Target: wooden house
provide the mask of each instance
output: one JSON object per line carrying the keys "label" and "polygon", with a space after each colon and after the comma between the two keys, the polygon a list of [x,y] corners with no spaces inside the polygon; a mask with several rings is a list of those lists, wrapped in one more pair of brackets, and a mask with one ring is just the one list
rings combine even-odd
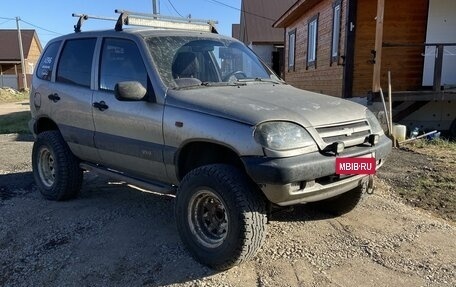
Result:
{"label": "wooden house", "polygon": [[367,97],[376,101],[381,88],[386,92],[388,88],[388,70],[392,76],[394,114],[394,121],[425,129],[454,130],[456,135],[456,38],[456,0],[298,0],[274,24],[274,28],[285,28],[285,63],[284,80],[297,87],[344,98],[359,97]]}
{"label": "wooden house", "polygon": [[283,30],[273,28],[272,25],[277,18],[281,16],[296,0],[283,0],[279,1],[273,0],[242,0],[241,5],[240,24],[233,24],[232,29],[232,36],[237,39],[243,42],[248,46],[269,66],[280,76],[283,69],[283,51],[284,43]]}
{"label": "wooden house", "polygon": [[[21,59],[19,49],[18,32],[14,29],[1,29],[0,34],[0,87],[11,87],[17,89],[22,89],[23,82],[22,79],[22,72]],[[40,55],[42,51],[42,47],[36,31],[23,29],[21,31],[26,73],[29,87],[31,83],[31,77]]]}

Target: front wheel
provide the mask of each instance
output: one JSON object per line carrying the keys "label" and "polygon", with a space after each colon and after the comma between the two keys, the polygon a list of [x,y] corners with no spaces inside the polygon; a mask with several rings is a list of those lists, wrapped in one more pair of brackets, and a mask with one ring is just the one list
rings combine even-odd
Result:
{"label": "front wheel", "polygon": [[205,265],[218,270],[226,270],[247,260],[254,256],[262,244],[266,234],[266,215],[265,202],[256,191],[246,176],[234,167],[220,164],[203,166],[192,171],[183,179],[177,195],[175,212],[178,229],[181,239],[195,259]]}
{"label": "front wheel", "polygon": [[79,161],[71,152],[68,146],[58,131],[47,131],[39,134],[33,146],[32,155],[32,164],[35,181],[41,193],[46,199],[53,200],[66,200],[76,196],[81,186],[83,177],[83,173],[79,166]]}

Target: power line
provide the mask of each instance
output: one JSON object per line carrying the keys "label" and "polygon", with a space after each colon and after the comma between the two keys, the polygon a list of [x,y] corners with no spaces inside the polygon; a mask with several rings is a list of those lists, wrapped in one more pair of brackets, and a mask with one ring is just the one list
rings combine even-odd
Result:
{"label": "power line", "polygon": [[243,13],[250,14],[250,15],[258,17],[266,20],[273,21],[274,21],[275,23],[276,19],[274,19],[267,17],[254,13],[240,9],[236,7],[232,6],[217,0],[205,0],[210,2],[218,4],[229,8],[234,9]]}
{"label": "power line", "polygon": [[0,17],[0,19],[5,20],[16,20],[13,18]]}
{"label": "power line", "polygon": [[41,27],[33,24],[22,19],[19,21],[21,21],[29,25],[38,29],[42,30],[58,35],[64,35],[61,33],[57,32]]}
{"label": "power line", "polygon": [[182,14],[178,12],[178,11],[175,7],[170,0],[168,0],[169,3],[173,9],[179,16],[183,17]]}
{"label": "power line", "polygon": [[5,21],[0,23],[0,25],[6,24],[7,23],[13,20],[7,20]]}

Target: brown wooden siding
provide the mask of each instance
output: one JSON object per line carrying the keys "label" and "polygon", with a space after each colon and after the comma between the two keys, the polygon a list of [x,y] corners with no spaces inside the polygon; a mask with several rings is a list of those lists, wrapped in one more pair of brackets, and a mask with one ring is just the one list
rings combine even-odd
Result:
{"label": "brown wooden siding", "polygon": [[[425,39],[427,20],[428,0],[405,0],[401,1],[389,0],[385,1],[384,29],[383,42],[406,43],[424,43]],[[353,90],[353,96],[364,96],[372,90],[372,78],[373,70],[371,49],[374,50],[375,37],[377,1],[367,0],[358,0],[357,15],[356,23],[354,77]],[[385,91],[387,87],[387,71],[392,70],[393,89],[397,91],[408,90],[418,90],[421,86],[424,59],[422,55],[424,48],[418,47],[409,47],[405,48],[397,47],[392,48],[383,48],[381,78],[381,85]]]}
{"label": "brown wooden siding", "polygon": [[[383,42],[402,43],[424,43],[426,40],[427,18],[428,10],[428,0],[404,0],[400,1],[390,0],[386,0],[384,32]],[[423,54],[425,50],[424,47],[395,47],[389,48],[383,47],[381,86],[386,88],[388,84],[387,79],[387,71],[391,70],[392,75],[393,87],[395,91],[420,90],[422,86],[422,82],[424,59]]]}
{"label": "brown wooden siding", "polygon": [[353,96],[365,96],[368,92],[372,90],[373,70],[371,49],[373,51],[375,42],[376,21],[375,21],[377,6],[377,1],[367,0],[358,0],[357,11],[357,15],[355,25],[355,54],[354,61],[353,84]]}
{"label": "brown wooden siding", "polygon": [[[331,65],[331,50],[333,17],[333,0],[324,0],[315,6],[293,23],[286,28],[285,55],[285,80],[290,84],[299,88],[340,97],[342,96],[343,80],[343,71],[342,60]],[[308,20],[319,13],[318,23],[317,42],[317,59],[316,68],[311,67],[306,70],[307,52]],[[296,28],[295,70],[293,71],[288,71],[288,33]],[[342,5],[341,26],[340,55],[344,57],[345,37],[346,0],[343,0]]]}

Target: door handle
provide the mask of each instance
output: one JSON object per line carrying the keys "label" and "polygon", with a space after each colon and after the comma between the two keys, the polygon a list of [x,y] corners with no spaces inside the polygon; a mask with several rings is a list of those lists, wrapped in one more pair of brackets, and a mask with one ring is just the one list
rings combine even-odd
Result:
{"label": "door handle", "polygon": [[57,93],[52,94],[48,95],[48,99],[54,102],[55,103],[60,100],[60,98]]}
{"label": "door handle", "polygon": [[94,108],[96,108],[101,111],[103,111],[109,108],[109,106],[103,101],[99,101],[101,102],[95,102],[92,104]]}

